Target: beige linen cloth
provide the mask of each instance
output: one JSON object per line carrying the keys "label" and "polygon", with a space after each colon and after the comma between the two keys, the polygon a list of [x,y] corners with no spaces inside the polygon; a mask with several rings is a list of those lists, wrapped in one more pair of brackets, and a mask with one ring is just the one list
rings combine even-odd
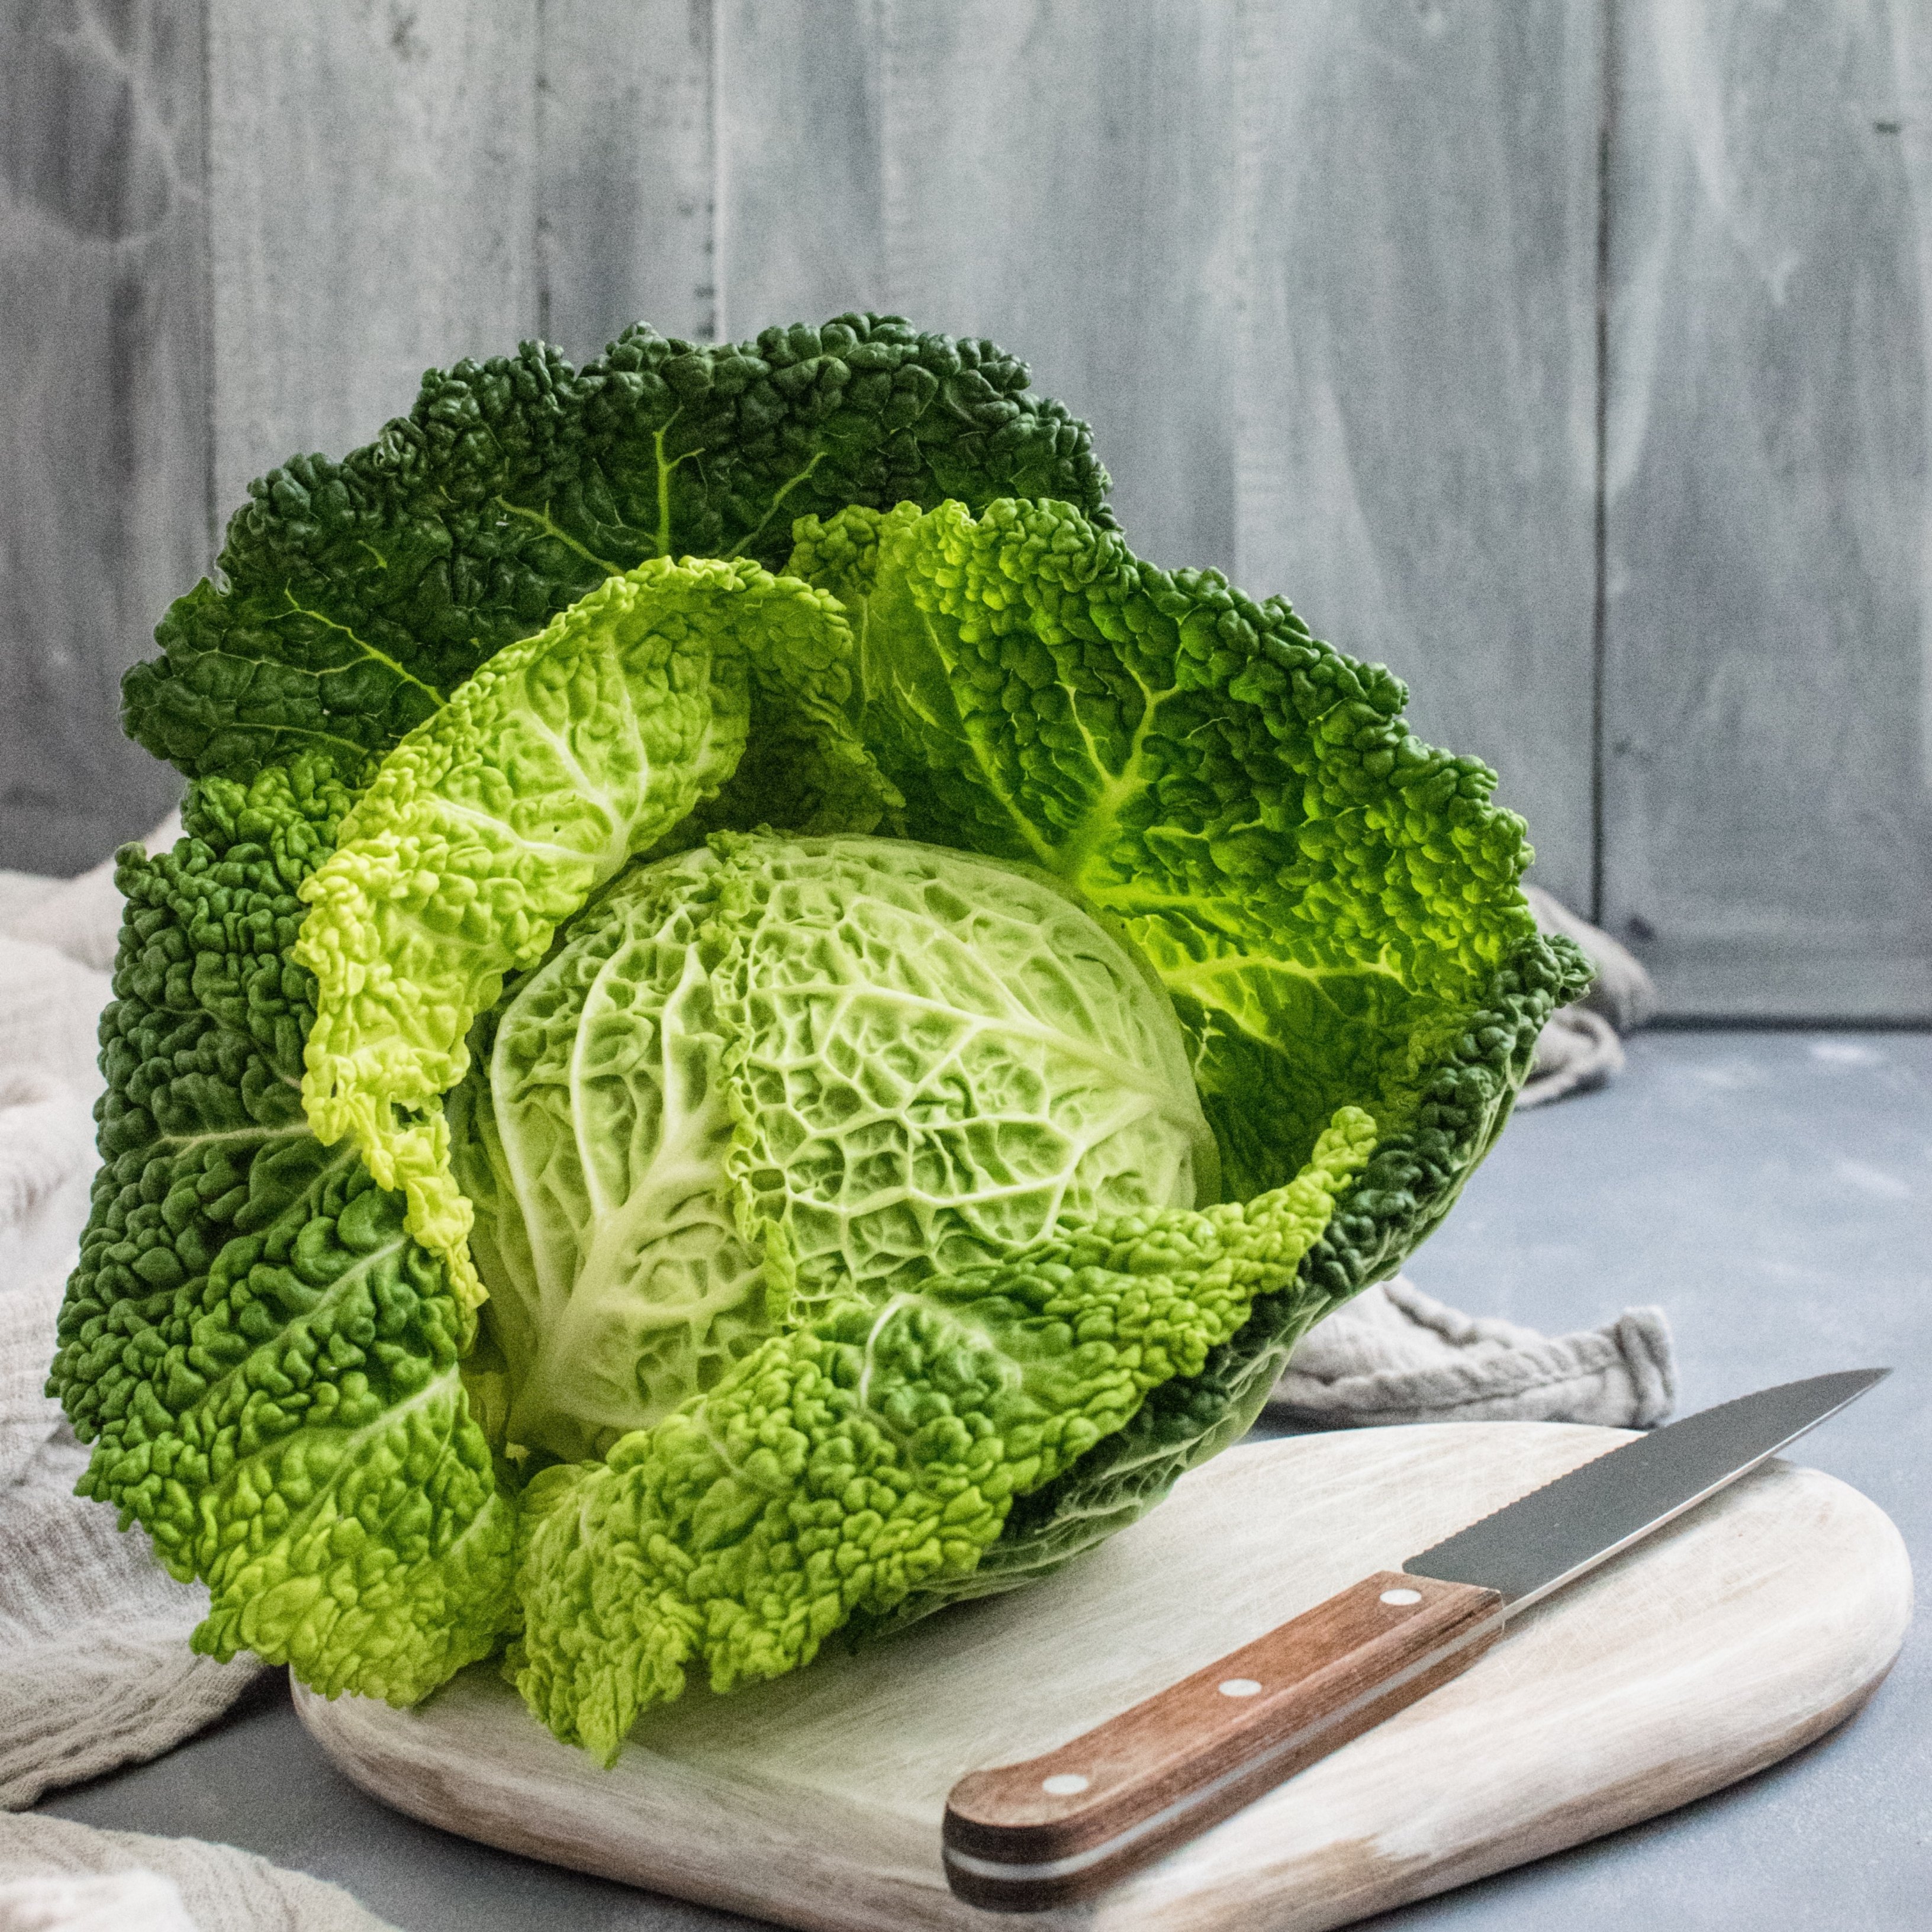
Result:
{"label": "beige linen cloth", "polygon": [[396,1932],[341,1888],[227,1845],[92,1828],[57,1817],[0,1816],[0,1932]]}
{"label": "beige linen cloth", "polygon": [[[227,1846],[99,1831],[55,1818],[18,1815],[45,1792],[161,1755],[223,1713],[262,1668],[248,1660],[221,1666],[190,1652],[187,1639],[205,1610],[206,1592],[174,1582],[152,1562],[144,1538],[119,1534],[112,1510],[71,1494],[87,1456],[43,1391],[56,1313],[86,1211],[92,1174],[96,1018],[107,998],[120,913],[110,861],[71,881],[0,872],[0,1932],[381,1932],[381,1924],[343,1892]],[[1525,1417],[1647,1426],[1670,1412],[1673,1381],[1668,1334],[1658,1310],[1631,1310],[1601,1330],[1558,1338],[1445,1309],[1400,1278],[1368,1292],[1321,1324],[1300,1346],[1275,1394],[1276,1413],[1323,1425]],[[1615,1027],[1640,1017],[1648,985],[1634,959],[1547,901],[1538,916],[1582,938],[1605,968],[1595,1009],[1560,1016],[1545,1034],[1522,1104],[1532,1105],[1610,1077],[1622,1064]],[[150,836],[151,850],[178,836],[172,820]]]}
{"label": "beige linen cloth", "polygon": [[[206,1591],[176,1584],[154,1563],[140,1537],[119,1534],[113,1511],[71,1494],[88,1457],[43,1391],[56,1314],[86,1214],[94,1163],[92,1108],[102,1082],[94,1065],[96,1019],[107,998],[119,916],[111,861],[71,881],[0,872],[0,1932],[393,1932],[340,1888],[226,1845],[103,1831],[52,1816],[17,1815],[45,1792],[160,1755],[221,1715],[262,1668],[250,1661],[224,1666],[189,1652],[186,1638],[205,1610]],[[149,843],[171,843],[179,826],[168,821]]]}

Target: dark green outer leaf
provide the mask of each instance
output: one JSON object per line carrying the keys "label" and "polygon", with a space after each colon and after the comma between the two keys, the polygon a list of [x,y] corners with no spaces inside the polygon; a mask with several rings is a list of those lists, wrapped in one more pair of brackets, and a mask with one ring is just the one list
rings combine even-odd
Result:
{"label": "dark green outer leaf", "polygon": [[102,1160],[48,1385],[94,1454],[79,1489],[142,1524],[170,1571],[208,1582],[212,1602],[195,1647],[226,1658],[244,1645],[330,1694],[344,1687],[408,1702],[494,1646],[508,1615],[511,1520],[458,1370],[469,1329],[440,1264],[404,1232],[400,1198],[382,1192],[349,1148],[318,1144],[299,1103],[302,1042],[314,1017],[314,982],[286,957],[302,913],[295,887],[332,845],[349,794],[314,757],[262,775],[249,790],[220,779],[191,787],[182,839],[166,855],[124,848],[117,878],[128,903],[101,1042],[109,1087],[98,1110]]}
{"label": "dark green outer leaf", "polygon": [[849,314],[818,328],[770,328],[746,344],[695,346],[636,326],[580,371],[546,345],[526,344],[513,356],[428,372],[414,409],[344,459],[298,456],[253,484],[218,560],[226,587],[205,581],[173,604],[156,632],[164,655],[130,670],[123,686],[128,734],[190,776],[246,776],[305,750],[327,752],[346,773],[394,743],[506,644],[532,632],[609,574],[659,554],[753,557],[776,569],[789,554],[795,517],[953,497],[978,508],[1002,495],[1061,497],[1110,526],[1090,434],[1057,403],[1028,394],[1025,366],[988,343],[918,332],[898,318]]}

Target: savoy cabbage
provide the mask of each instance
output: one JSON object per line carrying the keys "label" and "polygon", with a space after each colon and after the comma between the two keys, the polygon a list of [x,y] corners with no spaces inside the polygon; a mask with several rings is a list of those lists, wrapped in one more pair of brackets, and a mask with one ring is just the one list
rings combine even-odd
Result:
{"label": "savoy cabbage", "polygon": [[212,1594],[199,1647],[289,1662],[308,1683],[410,1702],[497,1648],[543,1720],[604,1755],[697,1664],[722,1690],[796,1667],[843,1624],[882,1628],[1041,1574],[1120,1527],[1249,1424],[1296,1337],[1428,1234],[1501,1129],[1544,1019],[1587,979],[1575,950],[1537,934],[1517,884],[1528,850],[1486,769],[1413,739],[1397,681],[1314,640],[1287,604],[1137,560],[1112,524],[1088,435],[998,350],[856,315],[709,348],[634,331],[580,372],[545,349],[428,376],[413,412],[341,463],[303,458],[254,485],[209,584],[178,601],[124,688],[129,731],[192,780],[176,848],[120,856],[128,909],[103,1040],[102,1164],[50,1383],[94,1454],[83,1484]]}

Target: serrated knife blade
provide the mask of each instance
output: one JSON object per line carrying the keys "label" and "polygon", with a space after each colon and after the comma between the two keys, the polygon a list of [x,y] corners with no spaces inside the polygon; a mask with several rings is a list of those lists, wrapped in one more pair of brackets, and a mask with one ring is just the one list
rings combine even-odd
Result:
{"label": "serrated knife blade", "polygon": [[1714,1496],[1862,1395],[1891,1372],[1880,1368],[1819,1376],[1755,1392],[1617,1447],[1406,1560],[1400,1570],[1378,1572],[1044,1756],[968,1775],[953,1787],[945,1814],[942,1850],[949,1885],[964,1900],[994,1910],[1038,1910],[1090,1897],[1462,1672],[1502,1635],[1504,1622]]}
{"label": "serrated knife blade", "polygon": [[1891,1372],[1881,1368],[1826,1375],[1769,1388],[1700,1412],[1609,1451],[1404,1562],[1403,1573],[1495,1590],[1508,1614],[1526,1608],[1715,1494],[1863,1394]]}

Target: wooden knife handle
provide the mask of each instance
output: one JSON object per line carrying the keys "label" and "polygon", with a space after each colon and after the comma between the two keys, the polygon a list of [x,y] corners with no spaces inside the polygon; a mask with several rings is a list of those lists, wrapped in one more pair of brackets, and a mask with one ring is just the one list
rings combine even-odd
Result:
{"label": "wooden knife handle", "polygon": [[1502,1599],[1494,1590],[1387,1571],[1367,1578],[1048,1754],[964,1777],[950,1792],[943,1828],[943,1856],[951,1889],[968,1903],[996,1910],[1037,1910],[1089,1897],[1214,1823],[1467,1668],[1502,1633]]}

